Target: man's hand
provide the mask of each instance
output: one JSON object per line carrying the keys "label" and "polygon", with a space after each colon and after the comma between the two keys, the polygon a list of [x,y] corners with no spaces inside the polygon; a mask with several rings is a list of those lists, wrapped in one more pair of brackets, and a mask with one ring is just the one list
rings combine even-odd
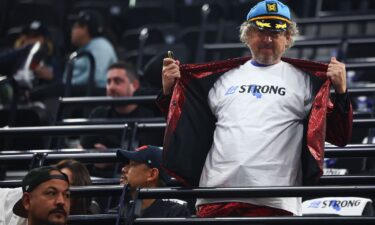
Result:
{"label": "man's hand", "polygon": [[97,149],[103,150],[108,148],[104,145],[100,143],[96,143],[95,145],[94,143],[94,148]]}
{"label": "man's hand", "polygon": [[177,79],[179,79],[181,75],[180,76],[180,71],[179,67],[180,63],[178,60],[176,60],[169,58],[164,58],[163,61],[162,75],[163,93],[164,95],[168,95],[172,93],[173,88]]}
{"label": "man's hand", "polygon": [[345,64],[341,63],[342,62],[337,61],[335,57],[332,57],[330,62],[328,66],[327,75],[328,77],[331,81],[336,93],[341,94],[345,93],[346,91],[346,73]]}
{"label": "man's hand", "polygon": [[34,74],[40,79],[47,80],[52,80],[54,75],[53,76],[53,72],[52,68],[42,65],[37,66],[35,69],[33,69]]}

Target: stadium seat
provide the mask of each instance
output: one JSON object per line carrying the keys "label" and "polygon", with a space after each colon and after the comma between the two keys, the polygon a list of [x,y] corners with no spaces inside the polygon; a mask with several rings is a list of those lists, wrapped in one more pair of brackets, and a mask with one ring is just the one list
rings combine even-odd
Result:
{"label": "stadium seat", "polygon": [[[177,6],[177,10],[176,21],[181,27],[189,27],[198,26],[202,24],[202,3],[197,5],[181,6]],[[224,10],[222,9],[220,5],[216,4],[211,4],[209,5],[210,9],[209,14],[207,20],[208,23],[217,24],[218,22],[221,18],[225,18]]]}
{"label": "stadium seat", "polygon": [[135,8],[130,8],[125,11],[122,16],[121,22],[123,27],[123,31],[149,25],[149,24],[162,23],[171,23],[173,20],[171,13],[167,9],[159,7],[133,7]]}
{"label": "stadium seat", "polygon": [[8,27],[20,26],[28,23],[33,20],[39,20],[43,22],[43,23],[47,25],[62,26],[63,24],[64,10],[56,8],[57,5],[64,4],[59,1],[53,1],[53,3],[49,1],[37,1],[33,2],[27,1],[19,1],[9,13],[9,19],[8,24],[7,22]]}
{"label": "stadium seat", "polygon": [[[49,125],[51,121],[50,115],[48,115],[43,104],[39,102],[31,104],[23,105],[19,105],[17,108],[17,112],[15,116],[15,124],[9,124],[11,115],[11,110],[6,107],[0,110],[0,127],[9,126],[15,127],[24,126],[38,126]],[[0,137],[0,149],[30,150],[31,149],[42,149],[46,147],[44,137],[39,135],[32,137],[21,137],[21,136],[14,138],[4,137]]]}
{"label": "stadium seat", "polygon": [[[187,62],[188,63],[197,62],[196,56],[198,49],[204,47],[202,46],[198,46],[199,40],[199,39],[203,33],[201,33],[201,28],[200,26],[196,26],[194,27],[189,27],[182,30],[177,39],[177,43],[182,43],[188,46],[189,52],[189,58]],[[203,41],[205,41],[202,43],[216,43],[217,41],[218,27],[216,26],[208,26],[204,32],[205,37]]]}
{"label": "stadium seat", "polygon": [[160,30],[156,28],[148,28],[147,26],[145,27],[132,29],[124,31],[124,32],[121,36],[121,44],[123,47],[126,55],[126,51],[135,50],[140,48],[140,39],[141,31],[146,28],[148,32],[144,45],[146,46],[158,44],[164,44],[166,43],[164,35],[161,30]]}

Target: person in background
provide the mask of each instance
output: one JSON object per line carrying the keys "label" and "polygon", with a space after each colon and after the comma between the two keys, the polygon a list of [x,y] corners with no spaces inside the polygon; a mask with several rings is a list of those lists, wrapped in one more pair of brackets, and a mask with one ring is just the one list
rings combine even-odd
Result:
{"label": "person in background", "polygon": [[[110,66],[107,71],[107,76],[106,95],[112,97],[130,97],[135,96],[140,89],[140,85],[138,76],[134,68],[131,64],[123,62],[118,62],[111,65]],[[154,111],[142,105],[134,104],[129,104],[125,105],[105,106],[100,106],[93,109],[89,116],[89,119],[123,119],[150,118],[155,117]],[[87,136],[81,137],[80,143],[83,148],[93,148],[103,150],[110,148],[118,148],[124,146],[128,146],[131,135],[127,136],[124,143],[121,143],[121,134],[117,135]],[[162,143],[162,133],[157,132],[150,130],[147,130],[138,132],[132,145],[137,147],[148,143],[156,145]],[[91,175],[106,177],[113,177],[114,171],[114,167],[110,164],[96,163],[91,171]]]}
{"label": "person in background", "polygon": [[[11,76],[14,78],[18,87],[18,98],[26,102],[34,100],[39,100],[46,97],[33,94],[43,88],[58,81],[61,77],[60,64],[58,58],[55,53],[54,45],[50,37],[49,29],[39,20],[35,20],[23,26],[21,33],[15,41],[12,49],[2,52],[3,56],[0,56],[0,61],[4,63],[4,66],[8,68],[4,75]],[[7,90],[5,95],[9,98],[13,98],[13,91],[9,85],[2,85],[0,88],[2,91]],[[3,95],[0,98],[5,98]]]}
{"label": "person in background", "polygon": [[44,225],[48,224],[59,225],[66,225],[70,209],[70,196],[69,181],[67,176],[55,167],[49,166],[36,168],[28,172],[22,181],[22,190],[23,192],[22,197],[13,207],[13,213],[20,217],[27,218],[27,225]]}
{"label": "person in background", "polygon": [[[162,151],[159,147],[148,145],[138,147],[135,151],[117,150],[117,158],[122,162],[126,164],[124,167],[123,173],[124,178],[121,178],[120,182],[130,185],[130,194],[134,200],[137,188],[150,188],[165,187],[170,180],[170,177],[165,172],[161,165],[162,157]],[[143,199],[141,209],[141,218],[156,217],[187,217],[191,215],[185,203],[181,205],[182,201],[162,199]],[[122,213],[123,217],[127,218],[134,206],[132,202],[129,207],[124,208],[119,210],[124,210]]]}
{"label": "person in background", "polygon": [[53,44],[50,39],[48,30],[42,22],[37,20],[34,20],[29,24],[24,27],[20,35],[17,39],[14,44],[14,48],[18,49],[30,45],[32,45],[38,42],[42,45],[43,55],[43,59],[39,60],[37,64],[31,65],[32,70],[39,83],[47,83],[55,79],[55,75],[57,66],[56,63],[58,62],[53,62],[53,57],[52,59],[54,48]]}
{"label": "person in background", "polygon": [[[85,165],[78,161],[70,159],[66,159],[68,160],[63,160],[56,164],[56,167],[62,172],[66,174],[70,182],[71,186],[88,186],[92,184],[89,172]],[[70,214],[73,215],[97,214],[101,212],[99,205],[95,201],[88,197],[71,197],[71,203]]]}
{"label": "person in background", "polygon": [[[117,56],[114,48],[110,42],[103,36],[104,30],[103,18],[98,12],[91,10],[85,10],[80,12],[74,19],[74,22],[71,31],[71,42],[73,46],[77,48],[76,52],[86,51],[92,54],[95,62],[95,76],[94,74],[95,86],[98,88],[105,88],[106,84],[106,71],[109,66],[117,61]],[[87,85],[90,67],[89,60],[85,57],[80,57],[75,62],[72,77],[72,86],[83,86]],[[66,81],[67,71],[65,71],[64,77]],[[74,89],[79,92],[80,88],[78,87]]]}

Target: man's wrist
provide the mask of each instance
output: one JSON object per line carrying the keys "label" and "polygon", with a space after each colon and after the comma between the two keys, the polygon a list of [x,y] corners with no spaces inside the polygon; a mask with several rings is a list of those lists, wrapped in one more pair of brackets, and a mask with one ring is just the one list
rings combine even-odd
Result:
{"label": "man's wrist", "polygon": [[347,90],[347,88],[345,87],[342,87],[335,89],[335,93],[338,94],[346,94]]}
{"label": "man's wrist", "polygon": [[336,108],[340,110],[340,111],[345,113],[349,111],[350,106],[350,102],[349,95],[347,91],[346,89],[344,93],[335,93],[335,102]]}

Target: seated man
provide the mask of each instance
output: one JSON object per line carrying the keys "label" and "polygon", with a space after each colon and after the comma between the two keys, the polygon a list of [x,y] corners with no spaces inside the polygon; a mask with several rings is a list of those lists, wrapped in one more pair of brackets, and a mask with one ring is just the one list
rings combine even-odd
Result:
{"label": "seated man", "polygon": [[44,225],[46,224],[63,225],[67,224],[70,207],[70,197],[69,182],[67,176],[55,167],[47,166],[34,169],[27,174],[22,181],[22,188],[23,194],[21,199],[13,206],[13,211],[16,215],[27,219],[27,224],[32,225]]}
{"label": "seated man", "polygon": [[[133,151],[117,150],[117,158],[121,161],[127,164],[122,171],[126,174],[122,174],[120,182],[130,184],[130,193],[133,199],[134,199],[137,187],[146,188],[150,188],[163,187],[171,179],[163,170],[161,166],[162,154],[162,150],[158,147],[147,145],[148,146],[143,146]],[[181,200],[151,199],[143,199],[141,209],[141,218],[161,217],[186,217],[191,215],[185,204],[180,204]],[[124,217],[127,219],[134,205],[132,201],[130,207],[120,208]]]}
{"label": "seated man", "polygon": [[[29,45],[33,45],[38,42],[41,44],[40,50],[38,52],[34,57],[31,63],[29,68],[18,68],[17,74],[21,78],[23,74],[18,74],[26,72],[23,70],[27,69],[31,70],[32,74],[33,81],[32,85],[35,87],[43,84],[47,84],[56,79],[60,79],[58,64],[58,60],[54,51],[54,47],[48,29],[41,21],[35,20],[29,24],[24,27],[21,34],[17,39],[14,44],[15,49],[23,48]],[[25,56],[25,62],[27,57]],[[15,77],[17,80],[17,76]]]}
{"label": "seated man", "polygon": [[[24,101],[35,100],[31,97],[34,91],[45,85],[50,84],[60,77],[59,64],[57,55],[47,27],[40,20],[35,20],[24,26],[14,43],[12,49],[4,49],[0,54],[0,73],[9,77],[13,77],[17,86],[18,98]],[[10,89],[12,88],[10,84],[0,86],[1,97],[0,98],[2,103],[10,101],[13,96],[13,92],[17,90]]]}
{"label": "seated man", "polygon": [[[107,71],[107,81],[106,90],[107,96],[116,97],[129,97],[134,96],[139,89],[140,86],[138,76],[132,65],[124,62],[119,62],[111,65]],[[100,106],[94,109],[90,114],[89,119],[123,119],[152,117],[156,116],[152,109],[135,104],[126,104],[128,105],[104,106]],[[128,146],[128,143],[121,143],[121,135],[107,135],[103,136],[83,136],[80,143],[83,148],[94,148],[98,149],[117,148],[124,146]],[[146,130],[138,133],[132,145],[135,146],[143,145],[149,143],[156,145],[161,145],[163,140],[162,133],[156,132],[153,130]],[[111,177],[113,174],[113,169],[107,164],[96,164],[94,168],[97,171],[92,171],[91,175],[106,177]],[[126,141],[130,140],[130,134]]]}
{"label": "seated man", "polygon": [[[140,85],[137,73],[132,65],[124,62],[119,62],[111,65],[107,71],[107,79],[106,92],[107,96],[116,97],[132,97],[139,89]],[[154,117],[155,115],[153,111],[145,107],[134,104],[126,104],[128,105],[105,106],[100,106],[94,109],[90,114],[89,118],[91,119],[95,118],[99,119],[125,119],[141,117]],[[86,136],[81,139],[81,145],[85,148],[95,148],[100,149],[121,147],[121,135],[107,135],[105,136]],[[142,145],[150,141],[151,135],[144,137],[140,137],[139,144]],[[157,144],[156,142],[151,144]]]}
{"label": "seated man", "polygon": [[[76,52],[81,52],[85,51],[89,52],[93,55],[95,63],[95,70],[94,79],[95,87],[99,88],[104,88],[106,84],[105,72],[109,65],[117,61],[117,56],[114,47],[104,35],[104,29],[105,25],[102,16],[97,12],[93,10],[83,10],[74,19],[74,23],[71,29],[71,44],[77,48]],[[72,94],[78,96],[84,94],[84,88],[88,82],[90,66],[89,61],[86,57],[81,57],[75,61],[72,77],[72,85],[76,87]],[[64,76],[65,82],[68,77],[67,71],[66,70]],[[93,94],[98,95],[102,94],[99,90]]]}

